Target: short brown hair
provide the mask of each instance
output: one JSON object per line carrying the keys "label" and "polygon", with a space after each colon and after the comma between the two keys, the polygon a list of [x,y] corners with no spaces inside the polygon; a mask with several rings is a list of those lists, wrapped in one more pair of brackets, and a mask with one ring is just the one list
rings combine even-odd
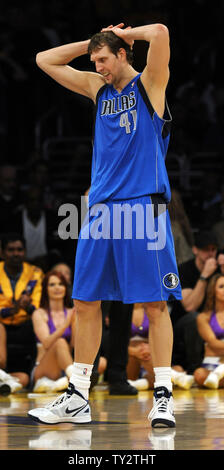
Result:
{"label": "short brown hair", "polygon": [[88,53],[91,55],[93,51],[100,49],[105,46],[108,46],[110,50],[113,54],[117,56],[117,54],[121,48],[125,49],[128,63],[131,64],[133,63],[133,52],[131,48],[124,40],[120,38],[111,31],[107,31],[103,32],[97,33],[91,38],[88,48]]}

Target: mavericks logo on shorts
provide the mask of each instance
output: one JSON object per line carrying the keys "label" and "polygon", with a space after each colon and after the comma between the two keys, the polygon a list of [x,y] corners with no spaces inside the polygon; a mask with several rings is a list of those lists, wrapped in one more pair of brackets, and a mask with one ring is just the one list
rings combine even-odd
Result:
{"label": "mavericks logo on shorts", "polygon": [[163,283],[165,287],[169,289],[173,289],[177,287],[179,283],[179,279],[177,275],[174,273],[167,273],[163,278]]}

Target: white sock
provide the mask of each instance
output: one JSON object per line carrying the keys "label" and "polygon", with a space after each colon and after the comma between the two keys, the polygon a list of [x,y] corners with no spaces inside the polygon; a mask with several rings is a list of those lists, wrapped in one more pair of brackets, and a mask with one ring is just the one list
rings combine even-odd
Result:
{"label": "white sock", "polygon": [[154,369],[155,377],[154,388],[160,387],[163,386],[167,388],[171,393],[172,391],[171,371],[171,367],[155,367]]}
{"label": "white sock", "polygon": [[65,372],[69,380],[70,380],[73,370],[73,364],[70,364],[70,365],[66,367]]}
{"label": "white sock", "polygon": [[93,364],[89,364],[79,363],[74,362],[73,365],[73,370],[72,374],[70,378],[70,381],[75,387],[84,397],[86,399],[88,399],[89,395],[90,381],[91,374],[92,372]]}

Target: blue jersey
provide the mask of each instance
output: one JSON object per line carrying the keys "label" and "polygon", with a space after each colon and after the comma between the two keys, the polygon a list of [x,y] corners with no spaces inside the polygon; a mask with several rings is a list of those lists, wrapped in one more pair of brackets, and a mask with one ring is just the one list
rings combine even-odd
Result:
{"label": "blue jersey", "polygon": [[92,165],[91,187],[89,195],[89,206],[109,200],[122,200],[160,193],[168,203],[170,199],[170,187],[165,162],[170,133],[171,116],[166,104],[164,119],[160,118],[153,108],[140,78],[141,74],[137,74],[123,89],[120,94],[112,85],[104,85],[97,94],[96,107],[96,113]]}

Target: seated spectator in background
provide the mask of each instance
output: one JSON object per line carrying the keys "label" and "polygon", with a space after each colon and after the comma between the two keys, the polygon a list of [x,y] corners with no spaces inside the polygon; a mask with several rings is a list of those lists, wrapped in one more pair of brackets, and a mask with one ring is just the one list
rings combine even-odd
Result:
{"label": "seated spectator in background", "polygon": [[72,271],[69,265],[65,263],[61,262],[59,262],[59,263],[53,266],[52,269],[53,270],[57,270],[55,271],[62,273],[65,278],[67,282],[68,286],[69,293],[70,297],[70,307],[72,308],[74,305],[72,297],[72,286],[73,288],[72,281]]}
{"label": "seated spectator in background", "polygon": [[22,194],[18,188],[17,179],[17,171],[15,166],[9,165],[2,165],[0,168],[0,208],[1,218],[0,239],[2,234],[9,232],[9,216],[14,214],[16,209],[22,204],[23,199]]}
{"label": "seated spectator in background", "polygon": [[215,234],[217,238],[218,245],[218,249],[224,251],[224,185],[221,190],[221,195],[222,197],[220,203],[219,211],[219,215],[218,219],[212,227],[212,230]]}
{"label": "seated spectator in background", "polygon": [[26,259],[31,263],[35,264],[40,267],[46,272],[49,268],[50,261],[49,254],[55,236],[56,228],[56,219],[53,212],[44,209],[42,194],[40,189],[36,187],[32,187],[26,194],[26,202],[23,208],[12,221],[12,223],[23,236],[26,242]]}
{"label": "seated spectator in background", "polygon": [[197,320],[198,331],[204,342],[204,357],[201,366],[194,371],[195,380],[199,386],[215,389],[224,387],[224,305],[224,274],[218,273],[211,278],[208,285],[206,301],[204,311],[198,315]]}
{"label": "seated spectator in background", "polygon": [[101,345],[95,360],[91,378],[92,385],[97,384],[99,374],[104,374],[108,383],[109,395],[137,395],[138,393],[137,389],[130,384],[127,379],[128,348],[130,335],[132,316],[133,304],[124,304],[120,301],[103,301],[102,303],[103,331]]}
{"label": "seated spectator in background", "polygon": [[[70,308],[70,295],[65,277],[56,270],[51,270],[44,278],[42,288],[42,294],[40,302],[40,306],[33,314],[32,318],[34,330],[38,343],[38,353],[35,367],[33,371],[33,379],[35,384],[33,390],[35,392],[59,391],[67,388],[73,365],[72,350],[74,342],[75,312],[74,308]],[[62,376],[63,372],[66,375]]]}
{"label": "seated spectator in background", "polygon": [[[130,335],[132,316],[133,304],[124,304],[120,301],[104,301],[102,304],[102,310],[103,316],[108,315],[109,319],[108,338],[107,377],[109,387],[109,395],[137,395],[137,389],[130,384],[127,379],[127,374],[126,370],[128,361],[128,347]],[[97,364],[97,357],[96,359],[94,364]]]}
{"label": "seated spectator in background", "polygon": [[43,208],[47,210],[51,210],[56,211],[58,207],[59,202],[57,199],[53,189],[50,182],[48,166],[47,162],[43,159],[39,158],[34,161],[30,163],[31,168],[29,172],[29,180],[28,184],[24,188],[25,192],[26,192],[36,186],[41,191],[43,204]]}
{"label": "seated spectator in background", "polygon": [[[23,387],[27,387],[31,370],[36,357],[36,342],[31,319],[34,310],[39,307],[42,285],[43,273],[41,269],[24,261],[25,257],[25,242],[21,236],[17,234],[9,234],[2,239],[2,254],[5,260],[0,263],[0,368],[3,369],[12,376],[17,378]],[[0,370],[0,379],[6,381],[10,379],[5,376]],[[14,389],[13,381],[11,380],[10,388]]]}
{"label": "seated spectator in background", "polygon": [[211,277],[218,268],[218,263],[216,258],[217,254],[217,240],[215,236],[212,232],[202,231],[195,234],[195,241],[192,250],[194,258],[178,266],[180,280],[182,288],[182,300],[173,303],[174,307],[171,313],[171,317],[173,324],[188,312],[198,312],[202,310],[206,292],[208,279]]}
{"label": "seated spectator in background", "polygon": [[58,272],[62,273],[65,278],[68,285],[68,286],[72,285],[72,274],[70,266],[65,263],[61,262],[57,264],[51,269],[58,271],[56,272]]}
{"label": "seated spectator in background", "polygon": [[[131,335],[128,351],[129,356],[127,368],[127,376],[130,384],[137,388],[139,390],[154,389],[154,373],[150,351],[149,336],[149,319],[145,313],[143,304],[135,304],[133,309]],[[189,389],[193,383],[194,380],[192,375],[187,375],[183,369],[176,367],[176,371],[173,367],[171,373],[172,375],[172,382],[177,386],[184,389]]]}
{"label": "seated spectator in background", "polygon": [[174,240],[175,250],[177,260],[177,264],[179,265],[193,258],[192,247],[194,243],[193,233],[191,227],[189,220],[184,208],[180,193],[176,190],[174,188],[171,192],[171,201],[168,207],[171,223]]}
{"label": "seated spectator in background", "polygon": [[202,231],[195,234],[195,243],[192,249],[194,255],[194,259],[188,261],[179,266],[179,274],[182,287],[182,301],[173,303],[173,308],[171,312],[171,318],[174,328],[174,334],[173,355],[172,364],[181,366],[189,374],[193,374],[194,370],[200,365],[203,354],[203,342],[197,330],[196,317],[203,309],[206,296],[208,280],[219,268],[221,263],[221,259],[217,258],[217,243],[215,235],[211,232]]}
{"label": "seated spectator in background", "polygon": [[154,375],[149,344],[149,321],[147,316],[145,313],[143,304],[135,304],[133,309],[132,316],[131,335],[128,350],[128,354],[127,375],[129,383],[134,386],[139,390],[150,389],[154,389]]}
{"label": "seated spectator in background", "polygon": [[217,256],[218,267],[218,271],[222,274],[224,274],[224,254],[223,252],[219,252]]}

